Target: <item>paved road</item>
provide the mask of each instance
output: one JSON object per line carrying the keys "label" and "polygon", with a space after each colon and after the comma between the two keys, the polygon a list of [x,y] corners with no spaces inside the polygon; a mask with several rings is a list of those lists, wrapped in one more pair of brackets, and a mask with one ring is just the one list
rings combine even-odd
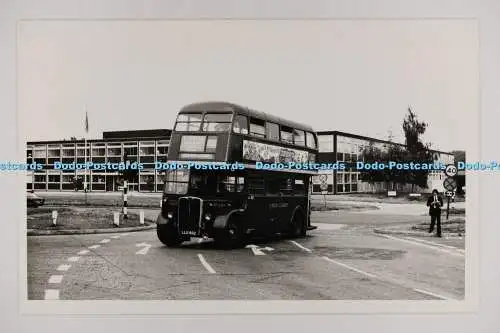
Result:
{"label": "paved road", "polygon": [[[134,300],[191,299],[311,300],[408,299],[463,299],[465,278],[463,240],[413,239],[372,234],[372,225],[422,220],[419,216],[390,215],[344,212],[316,212],[312,221],[320,227],[305,238],[294,240],[276,240],[264,244],[254,243],[258,248],[245,248],[228,251],[217,249],[208,241],[200,243],[196,240],[177,249],[166,248],[157,240],[155,230],[120,234],[28,237],[28,299],[48,299],[53,298],[79,300],[113,299]],[[154,216],[156,211],[146,212]]]}

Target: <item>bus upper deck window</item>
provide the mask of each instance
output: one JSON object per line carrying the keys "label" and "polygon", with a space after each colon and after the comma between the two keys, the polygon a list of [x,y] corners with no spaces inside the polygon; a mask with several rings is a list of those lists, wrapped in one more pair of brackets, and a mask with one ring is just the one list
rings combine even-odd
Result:
{"label": "bus upper deck window", "polygon": [[230,130],[232,119],[232,113],[208,113],[204,115],[203,127],[203,131],[207,132],[228,131]]}
{"label": "bus upper deck window", "polygon": [[266,131],[266,135],[267,139],[279,141],[280,137],[279,129],[279,125],[274,123],[268,122],[267,121]]}
{"label": "bus upper deck window", "polygon": [[178,115],[175,127],[176,132],[177,131],[199,131],[201,125],[202,115],[198,113],[193,113],[195,114],[180,114]]}
{"label": "bus upper deck window", "polygon": [[237,115],[234,122],[233,131],[235,133],[244,134],[248,134],[248,120],[246,116],[241,115]]}
{"label": "bus upper deck window", "polygon": [[265,125],[264,127],[265,122],[257,119],[251,119],[250,122],[250,134],[254,136],[261,137],[265,137]]}
{"label": "bus upper deck window", "polygon": [[316,142],[313,134],[309,132],[307,132],[307,147],[312,148],[316,148]]}
{"label": "bus upper deck window", "polygon": [[305,135],[304,131],[294,129],[293,132],[293,136],[294,142],[296,145],[305,146]]}
{"label": "bus upper deck window", "polygon": [[285,127],[281,127],[281,141],[287,143],[293,144],[293,136],[292,129],[290,128]]}

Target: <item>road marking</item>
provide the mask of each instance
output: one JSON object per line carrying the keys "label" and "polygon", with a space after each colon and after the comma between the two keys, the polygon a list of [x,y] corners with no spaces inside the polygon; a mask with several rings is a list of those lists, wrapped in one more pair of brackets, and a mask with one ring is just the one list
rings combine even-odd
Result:
{"label": "road marking", "polygon": [[67,260],[71,262],[76,262],[80,259],[78,258],[80,257],[74,256],[67,259]]}
{"label": "road marking", "polygon": [[113,235],[115,236],[111,236],[110,238],[115,239],[117,239],[121,237],[120,235]]}
{"label": "road marking", "polygon": [[50,276],[50,277],[48,281],[48,283],[55,284],[61,283],[62,279],[63,279],[63,275],[54,275]]}
{"label": "road marking", "polygon": [[414,291],[424,294],[428,295],[441,299],[445,300],[449,300],[449,298],[439,295],[434,293],[419,289],[413,289]]}
{"label": "road marking", "polygon": [[149,244],[143,243],[139,243],[135,245],[138,247],[145,247],[135,253],[138,254],[144,255],[148,252],[151,247],[151,245]]}
{"label": "road marking", "polygon": [[58,300],[59,298],[59,290],[50,289],[46,289],[45,291],[45,295],[44,299],[47,300]]}
{"label": "road marking", "polygon": [[72,266],[68,264],[64,264],[60,265],[57,269],[57,271],[65,271],[70,270],[68,269]]}
{"label": "road marking", "polygon": [[249,245],[247,245],[246,248],[250,248],[252,251],[254,255],[267,255],[259,249],[257,245],[251,244]]}
{"label": "road marking", "polygon": [[423,243],[418,241],[414,241],[403,238],[396,237],[382,234],[377,234],[379,235],[386,238],[408,243],[416,245],[418,245],[432,249],[440,251],[457,256],[464,256],[464,253],[462,253],[455,251],[451,251],[447,250],[444,248]]}
{"label": "road marking", "polygon": [[202,264],[211,274],[215,274],[216,273],[215,271],[208,263],[201,254],[199,254],[197,255],[199,259]]}
{"label": "road marking", "polygon": [[303,250],[310,253],[312,252],[312,250],[307,248],[296,242],[292,240],[290,242]]}
{"label": "road marking", "polygon": [[93,245],[88,247],[90,249],[96,249],[100,247],[102,245]]}
{"label": "road marking", "polygon": [[441,244],[430,241],[415,238],[411,237],[406,237],[406,238],[414,241],[421,242],[426,244],[433,245],[454,250],[458,252],[465,253],[465,250],[452,246],[447,245],[445,244]]}
{"label": "road marking", "polygon": [[77,253],[79,255],[84,255],[90,252],[88,251],[90,250],[83,250]]}
{"label": "road marking", "polygon": [[123,233],[122,236],[126,236],[130,234],[128,233]]}
{"label": "road marking", "polygon": [[376,278],[378,277],[370,273],[365,272],[356,268],[342,263],[335,260],[329,258],[325,256],[324,256],[321,258],[330,262],[338,265],[348,269],[354,271],[372,278]]}
{"label": "road marking", "polygon": [[319,227],[315,230],[338,230],[344,227],[346,225],[342,224],[338,224],[320,223],[314,223],[314,227],[315,226]]}
{"label": "road marking", "polygon": [[110,239],[104,239],[99,242],[101,243],[106,243],[110,242]]}

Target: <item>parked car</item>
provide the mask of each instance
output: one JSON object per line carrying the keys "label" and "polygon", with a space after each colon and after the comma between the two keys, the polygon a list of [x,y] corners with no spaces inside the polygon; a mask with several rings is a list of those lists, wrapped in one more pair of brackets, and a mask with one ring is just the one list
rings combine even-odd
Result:
{"label": "parked car", "polygon": [[44,198],[41,197],[36,194],[35,194],[33,190],[29,190],[27,193],[27,206],[30,207],[35,207],[35,208],[43,205],[44,203]]}

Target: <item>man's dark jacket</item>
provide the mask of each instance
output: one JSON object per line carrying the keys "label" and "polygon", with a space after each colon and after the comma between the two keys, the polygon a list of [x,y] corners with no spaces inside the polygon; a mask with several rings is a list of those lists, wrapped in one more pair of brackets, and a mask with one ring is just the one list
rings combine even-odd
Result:
{"label": "man's dark jacket", "polygon": [[440,215],[441,213],[441,208],[443,205],[443,199],[440,197],[442,196],[437,195],[437,199],[439,203],[439,205],[438,207],[434,207],[432,204],[434,200],[434,196],[432,195],[428,198],[427,203],[428,208],[429,206],[429,215]]}

